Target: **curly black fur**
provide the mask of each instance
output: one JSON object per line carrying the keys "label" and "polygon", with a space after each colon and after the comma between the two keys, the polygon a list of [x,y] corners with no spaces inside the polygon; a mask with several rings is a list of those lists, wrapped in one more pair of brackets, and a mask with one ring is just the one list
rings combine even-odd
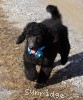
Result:
{"label": "curly black fur", "polygon": [[[36,79],[37,79],[37,83],[36,88],[38,88],[38,86],[42,86],[41,84],[45,85],[44,84],[46,83],[50,76],[51,70],[52,72],[54,60],[58,52],[60,54],[61,58],[61,64],[63,65],[67,62],[68,56],[70,49],[70,44],[68,38],[68,31],[67,27],[62,24],[61,15],[59,12],[58,8],[57,7],[52,5],[48,5],[46,9],[47,9],[47,11],[51,13],[52,17],[49,19],[47,19],[40,23],[32,22],[27,25],[26,26],[23,31],[21,35],[19,37],[17,41],[17,45],[18,44],[22,43],[25,39],[26,37],[26,44],[23,59],[24,57],[24,61],[25,73],[26,76],[29,80],[34,81]],[[45,46],[45,49],[43,51],[43,56],[39,58],[37,58],[32,54],[28,54],[28,47],[34,50],[36,50],[40,47],[43,47],[41,46]],[[36,70],[36,65],[40,65],[41,67],[40,71],[38,74]]]}

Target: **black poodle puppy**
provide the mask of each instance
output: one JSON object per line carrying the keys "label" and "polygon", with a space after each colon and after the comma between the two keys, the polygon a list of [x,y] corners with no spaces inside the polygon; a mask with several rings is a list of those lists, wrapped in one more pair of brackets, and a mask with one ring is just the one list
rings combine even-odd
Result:
{"label": "black poodle puppy", "polygon": [[[36,88],[43,87],[46,83],[50,76],[51,72],[53,68],[53,66],[54,60],[58,52],[60,54],[61,58],[61,64],[63,65],[67,62],[68,56],[70,49],[70,44],[68,38],[68,31],[67,27],[62,24],[62,20],[61,15],[57,7],[53,5],[48,5],[46,9],[47,9],[47,11],[51,13],[51,18],[49,19],[47,19],[40,23],[34,22],[29,23],[24,29],[22,33],[18,38],[17,43],[18,44],[22,43],[25,39],[26,37],[26,42],[25,49],[23,57],[24,58],[24,62],[25,74],[28,79],[32,81],[36,80],[37,78],[37,84],[35,86]],[[36,65],[41,65],[39,74],[36,69]]]}

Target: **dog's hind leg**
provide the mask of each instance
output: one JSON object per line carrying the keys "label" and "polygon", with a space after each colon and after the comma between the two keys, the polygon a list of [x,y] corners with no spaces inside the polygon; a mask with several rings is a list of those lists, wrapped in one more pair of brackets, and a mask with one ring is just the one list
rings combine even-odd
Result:
{"label": "dog's hind leg", "polygon": [[31,81],[35,81],[37,78],[37,74],[39,73],[37,73],[35,65],[27,62],[25,60],[24,62],[24,68],[25,66],[24,70],[26,78]]}
{"label": "dog's hind leg", "polygon": [[68,59],[68,55],[60,54],[61,56],[61,64],[64,65],[65,65]]}
{"label": "dog's hind leg", "polygon": [[67,63],[69,53],[70,49],[71,48],[66,48],[68,49],[62,50],[64,51],[60,53],[61,57],[61,64],[64,65]]}

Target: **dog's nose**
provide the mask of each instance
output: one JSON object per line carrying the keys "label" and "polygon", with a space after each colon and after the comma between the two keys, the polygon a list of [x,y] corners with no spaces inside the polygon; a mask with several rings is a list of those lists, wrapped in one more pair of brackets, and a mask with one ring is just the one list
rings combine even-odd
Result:
{"label": "dog's nose", "polygon": [[29,46],[30,49],[34,50],[36,48],[33,46]]}
{"label": "dog's nose", "polygon": [[29,43],[31,44],[28,45],[31,50],[33,48],[33,44]]}
{"label": "dog's nose", "polygon": [[35,50],[36,52],[36,48],[34,47],[29,47],[31,50]]}

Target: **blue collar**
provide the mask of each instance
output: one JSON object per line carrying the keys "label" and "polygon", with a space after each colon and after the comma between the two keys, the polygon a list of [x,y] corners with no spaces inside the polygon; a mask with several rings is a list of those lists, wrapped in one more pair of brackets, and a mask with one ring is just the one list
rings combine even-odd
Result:
{"label": "blue collar", "polygon": [[46,47],[44,46],[42,47],[41,47],[34,53],[32,53],[32,51],[28,46],[28,53],[31,54],[35,55],[36,58],[41,58],[39,57],[43,56],[43,52],[41,51]]}

